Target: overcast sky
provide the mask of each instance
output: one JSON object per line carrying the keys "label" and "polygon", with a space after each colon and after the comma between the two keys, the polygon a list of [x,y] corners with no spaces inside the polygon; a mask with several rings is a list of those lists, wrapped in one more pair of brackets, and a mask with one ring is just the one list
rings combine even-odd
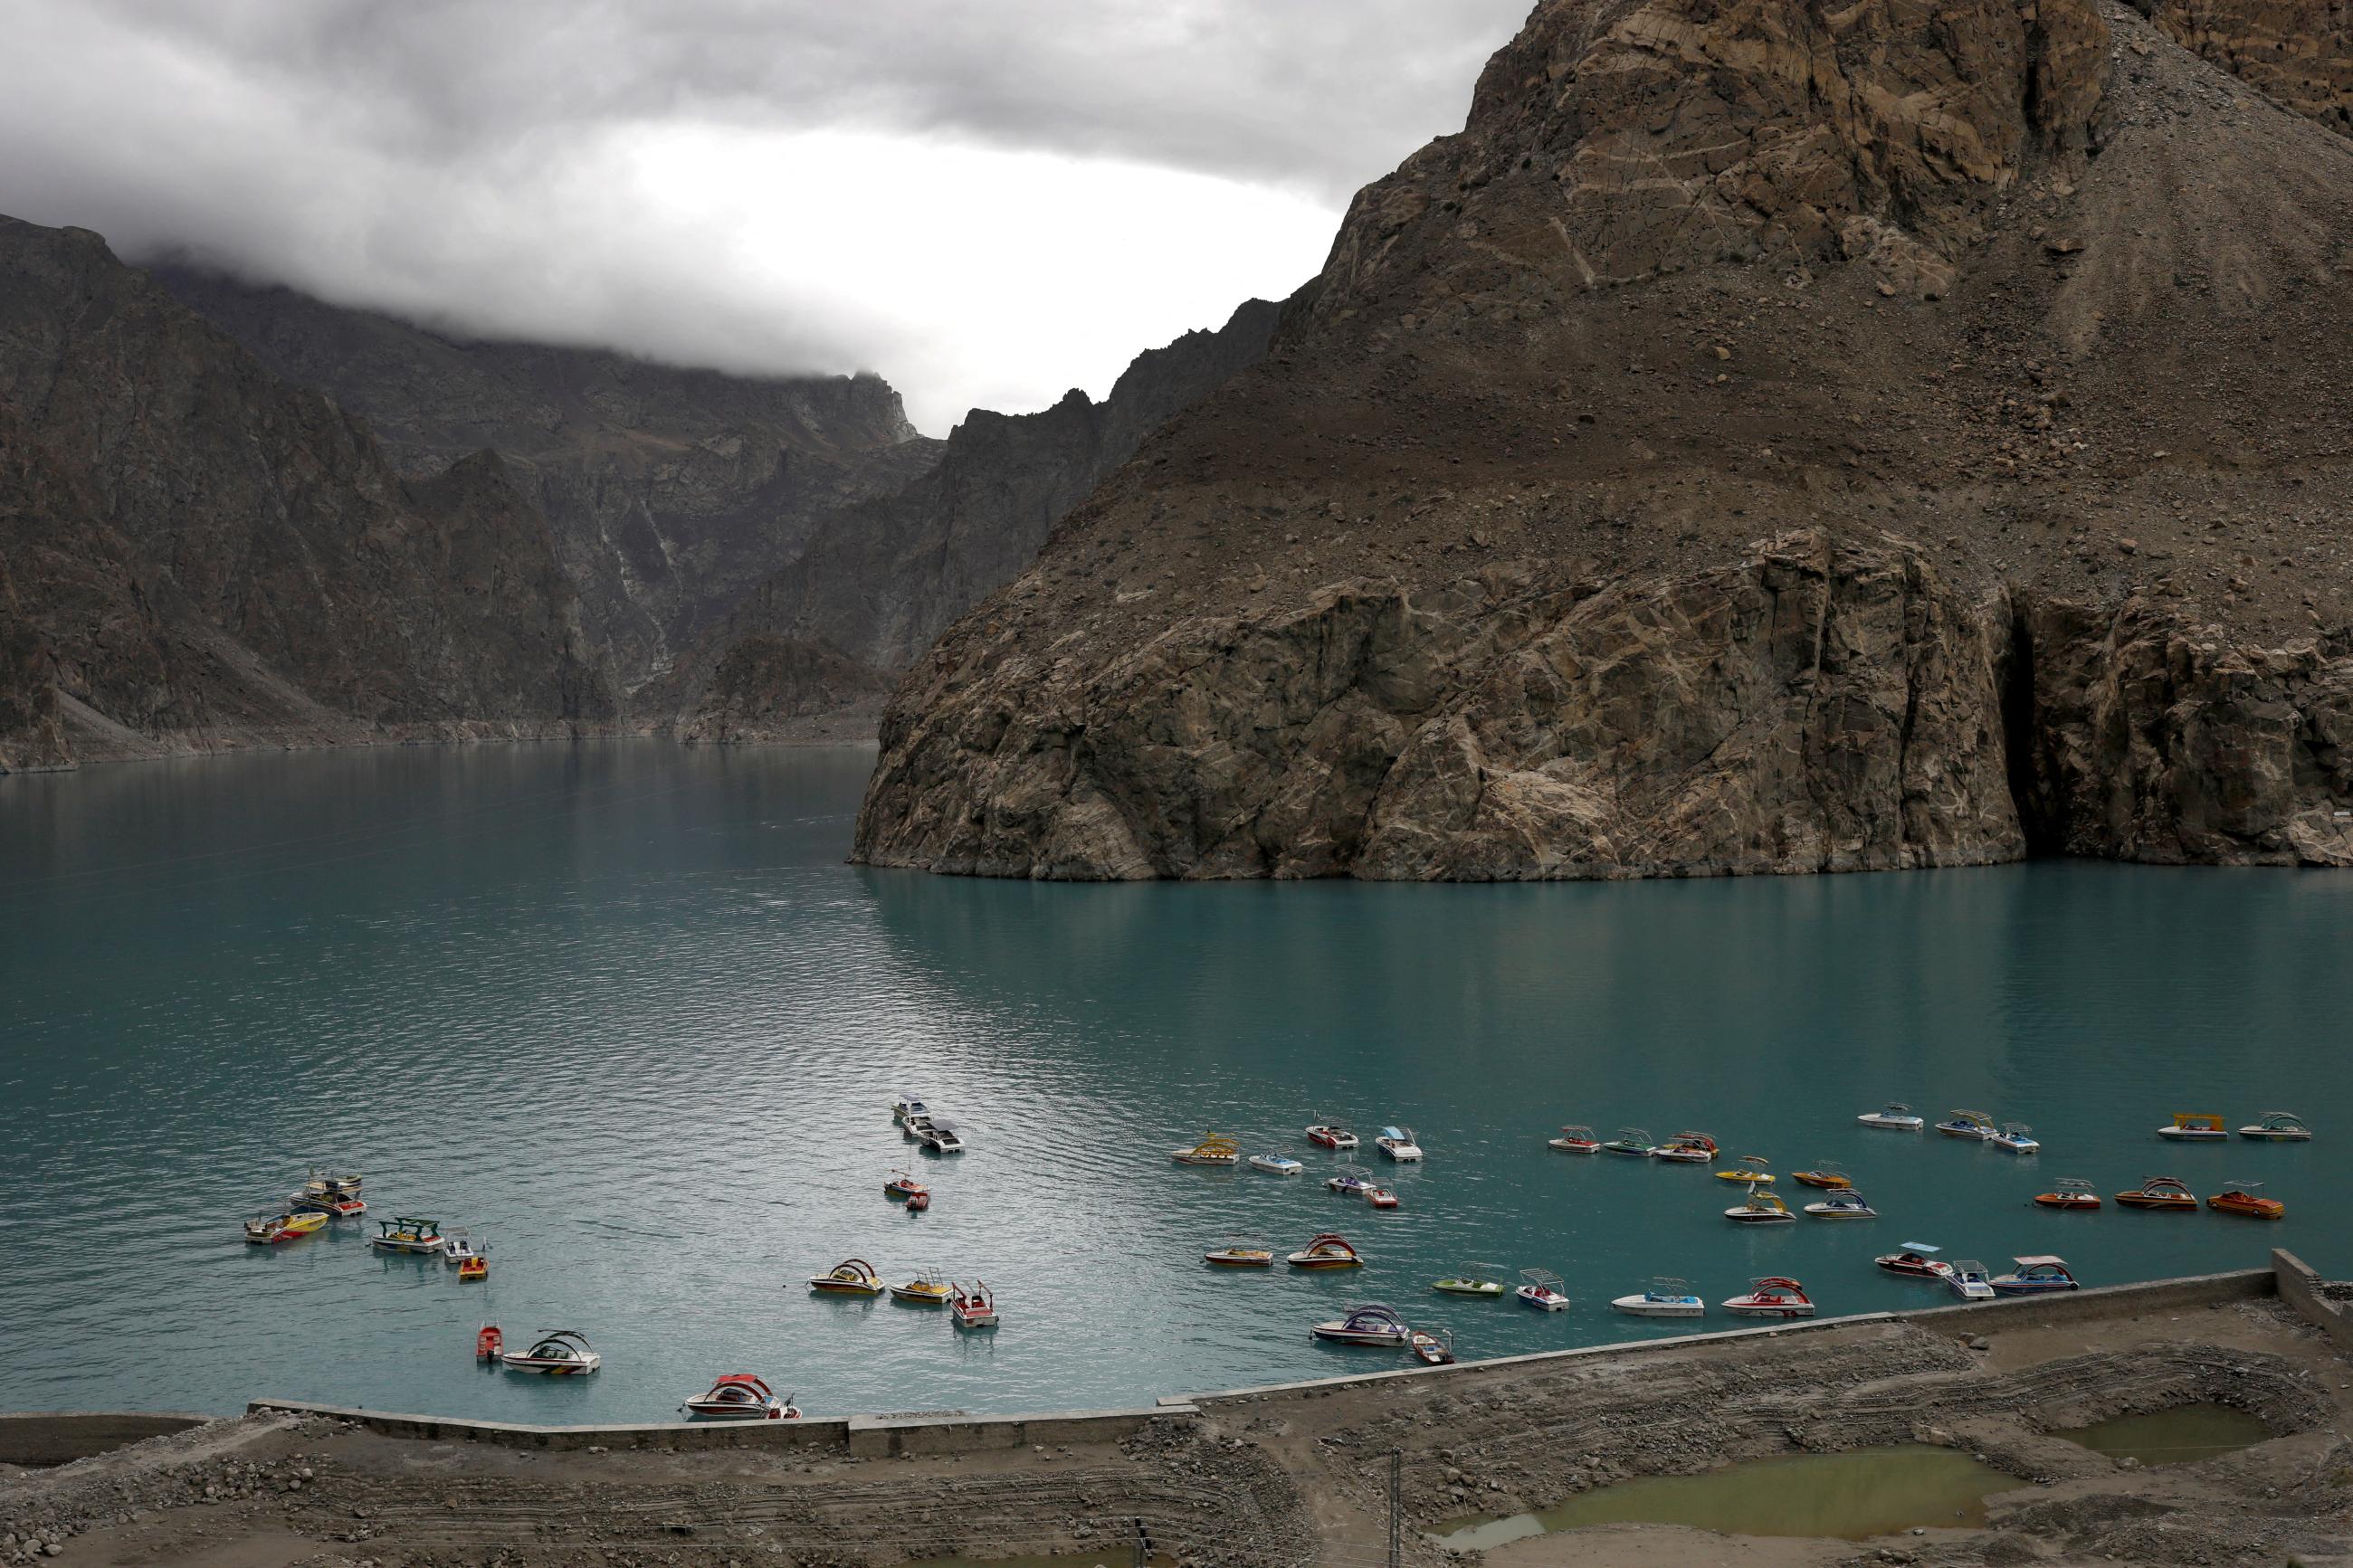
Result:
{"label": "overcast sky", "polygon": [[1527,0],[0,0],[0,213],[100,230],[131,259],[184,248],[237,272],[473,332],[622,347],[659,358],[750,371],[881,371],[901,389],[918,425],[941,435],[972,405],[1026,412],[1078,385],[1099,396],[1134,352],[1222,319],[1243,297],[1283,295],[1319,268],[1346,197],[1433,135],[1460,129],[1480,64],[1516,29]]}

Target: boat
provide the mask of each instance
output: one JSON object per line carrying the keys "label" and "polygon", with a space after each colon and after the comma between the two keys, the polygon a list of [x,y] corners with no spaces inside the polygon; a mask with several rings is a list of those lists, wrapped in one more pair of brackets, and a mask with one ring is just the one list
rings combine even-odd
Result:
{"label": "boat", "polygon": [[363,1180],[359,1174],[345,1175],[322,1173],[314,1169],[301,1188],[291,1194],[289,1201],[294,1208],[327,1213],[331,1217],[353,1217],[365,1212],[367,1206],[359,1194]]}
{"label": "boat", "polygon": [[911,1214],[924,1212],[931,1206],[932,1196],[928,1190],[918,1190],[909,1194],[904,1201],[904,1211]]}
{"label": "boat", "polygon": [[871,1265],[861,1259],[853,1258],[838,1264],[826,1274],[810,1278],[807,1283],[814,1292],[872,1297],[883,1294],[886,1288]]}
{"label": "boat", "polygon": [[481,1256],[483,1248],[475,1243],[469,1232],[461,1228],[448,1233],[444,1239],[441,1250],[446,1262],[452,1266],[460,1266]]}
{"label": "boat", "polygon": [[2031,1136],[2031,1128],[2022,1123],[2003,1123],[1999,1131],[1987,1135],[1985,1142],[2013,1153],[2024,1154],[2037,1152],[2041,1147],[2040,1142]]}
{"label": "boat", "polygon": [[1409,1343],[1412,1331],[1393,1309],[1382,1303],[1364,1303],[1351,1309],[1344,1318],[1311,1324],[1311,1337],[1329,1342],[1378,1348],[1401,1348]]}
{"label": "boat", "polygon": [[273,1245],[293,1240],[313,1234],[326,1226],[329,1216],[322,1211],[278,1213],[251,1218],[244,1222],[245,1239],[250,1244]]}
{"label": "boat", "polygon": [[1810,1318],[1817,1310],[1798,1280],[1785,1277],[1765,1277],[1753,1279],[1751,1292],[1726,1300],[1720,1304],[1725,1310],[1736,1315],[1780,1319]]}
{"label": "boat", "polygon": [[1687,1131],[1678,1133],[1665,1143],[1651,1151],[1653,1158],[1672,1163],[1709,1163],[1718,1157],[1719,1148],[1712,1137],[1700,1133]]}
{"label": "boat", "polygon": [[1923,1118],[1913,1111],[1911,1107],[1902,1102],[1889,1101],[1878,1111],[1862,1113],[1856,1118],[1859,1124],[1875,1129],[1915,1131],[1922,1130],[1925,1124]]}
{"label": "boat", "polygon": [[1803,1205],[1804,1213],[1814,1217],[1835,1219],[1868,1219],[1879,1217],[1877,1211],[1870,1206],[1860,1191],[1850,1186],[1830,1191],[1824,1198]]}
{"label": "boat", "polygon": [[1948,1136],[1982,1141],[1991,1138],[1998,1130],[1990,1116],[1981,1111],[1956,1110],[1948,1118],[1935,1123],[1936,1130]]}
{"label": "boat", "polygon": [[1247,1163],[1254,1169],[1269,1173],[1287,1176],[1301,1174],[1305,1167],[1302,1162],[1271,1152],[1251,1155]]}
{"label": "boat", "polygon": [[1336,1121],[1321,1121],[1309,1125],[1304,1131],[1309,1142],[1318,1147],[1335,1151],[1351,1151],[1359,1147],[1359,1137],[1344,1123]]}
{"label": "boat", "polygon": [[1231,1168],[1240,1163],[1239,1146],[1234,1139],[1206,1132],[1201,1141],[1193,1146],[1173,1150],[1170,1156],[1176,1163],[1190,1165]]}
{"label": "boat", "polygon": [[976,1280],[970,1288],[958,1284],[953,1288],[950,1302],[953,1322],[958,1330],[993,1329],[998,1326],[999,1321],[991,1289],[982,1281]]}
{"label": "boat", "polygon": [[934,1271],[925,1270],[904,1283],[889,1286],[889,1293],[893,1300],[912,1305],[935,1306],[947,1304],[952,1295],[952,1287]]}
{"label": "boat", "polygon": [[1992,1277],[1989,1283],[1997,1295],[2029,1295],[2077,1289],[2079,1285],[2060,1257],[2044,1255],[2013,1258],[2014,1269],[2010,1272]]}
{"label": "boat", "polygon": [[1935,1257],[1942,1248],[1932,1245],[1912,1241],[1902,1242],[1900,1251],[1874,1258],[1875,1265],[1883,1270],[1909,1278],[1942,1279],[1951,1272],[1951,1266]]}
{"label": "boat", "polygon": [[1409,1341],[1409,1348],[1418,1359],[1430,1365],[1452,1364],[1456,1360],[1451,1331],[1442,1327],[1413,1330]]}
{"label": "boat", "polygon": [[1811,1169],[1792,1172],[1793,1180],[1804,1185],[1820,1189],[1836,1190],[1850,1187],[1852,1184],[1851,1178],[1836,1164],[1823,1161]]}
{"label": "boat", "polygon": [[1233,1268],[1270,1268],[1273,1259],[1272,1251],[1261,1238],[1247,1236],[1230,1237],[1225,1245],[1204,1254],[1204,1260],[1213,1266]]}
{"label": "boat", "polygon": [[435,1254],[442,1251],[445,1242],[436,1221],[424,1218],[397,1217],[379,1222],[380,1235],[370,1239],[370,1245],[379,1251],[412,1254]]}
{"label": "boat", "polygon": [[577,1330],[545,1331],[527,1351],[500,1353],[498,1361],[509,1370],[559,1375],[578,1375],[595,1373],[601,1364],[601,1355],[591,1348],[586,1335]]}
{"label": "boat", "polygon": [[495,1360],[502,1349],[502,1333],[496,1324],[485,1324],[478,1332],[475,1349],[476,1359],[482,1361]]}
{"label": "boat", "polygon": [[1432,1288],[1440,1292],[1456,1295],[1486,1298],[1497,1298],[1508,1293],[1504,1267],[1490,1263],[1467,1262],[1456,1274],[1435,1280]]}
{"label": "boat", "polygon": [[892,1101],[893,1121],[904,1126],[912,1118],[928,1121],[930,1112],[923,1100],[910,1095],[901,1095]]}
{"label": "boat", "polygon": [[2090,1181],[2073,1178],[2060,1178],[2053,1182],[2053,1190],[2034,1195],[2031,1201],[2038,1205],[2060,1210],[2098,1210],[2103,1203]]}
{"label": "boat", "polygon": [[1375,1140],[1376,1145],[1387,1157],[1398,1162],[1418,1162],[1423,1159],[1423,1152],[1418,1144],[1410,1129],[1392,1125],[1386,1127]]}
{"label": "boat", "polygon": [[963,1152],[966,1146],[955,1124],[944,1119],[935,1119],[928,1123],[921,1134],[923,1146],[934,1152],[944,1155]]}
{"label": "boat", "polygon": [[1547,1140],[1547,1147],[1558,1152],[1588,1154],[1599,1152],[1602,1146],[1591,1128],[1579,1124],[1568,1124],[1561,1127],[1559,1136]]}
{"label": "boat", "polygon": [[1326,1188],[1343,1196],[1362,1196],[1376,1184],[1362,1167],[1350,1163],[1325,1180]]}
{"label": "boat", "polygon": [[1319,1233],[1303,1247],[1288,1255],[1287,1261],[1292,1267],[1303,1269],[1324,1270],[1362,1267],[1363,1260],[1353,1245],[1335,1233]]}
{"label": "boat", "polygon": [[2147,1210],[2193,1211],[2199,1206],[2195,1194],[2183,1181],[2168,1176],[2147,1176],[2139,1189],[2116,1194],[2114,1200],[2119,1206]]}
{"label": "boat", "polygon": [[777,1397],[761,1379],[747,1373],[720,1375],[707,1392],[684,1401],[680,1409],[690,1416],[720,1420],[752,1420],[797,1418],[801,1414],[787,1399]]}
{"label": "boat", "polygon": [[1383,1186],[1367,1187],[1363,1194],[1368,1205],[1375,1209],[1393,1210],[1400,1206],[1400,1200],[1395,1193]]}
{"label": "boat", "polygon": [[1965,1300],[1990,1300],[1996,1296],[1983,1264],[1975,1260],[1961,1260],[1952,1264],[1943,1279],[1949,1289]]}
{"label": "boat", "polygon": [[1646,1130],[1631,1127],[1620,1128],[1615,1137],[1600,1144],[1601,1152],[1648,1158],[1651,1153],[1654,1146],[1651,1137]]}
{"label": "boat", "polygon": [[1752,1186],[1743,1204],[1724,1210],[1725,1218],[1746,1226],[1794,1223],[1796,1217],[1785,1202],[1775,1194]]}
{"label": "boat", "polygon": [[459,1266],[459,1278],[461,1282],[481,1280],[487,1279],[488,1266],[486,1258],[478,1254],[462,1261]]}
{"label": "boat", "polygon": [[2241,1127],[2238,1131],[2241,1138],[2275,1142],[2308,1142],[2312,1136],[2310,1129],[2301,1119],[2291,1113],[2284,1111],[2263,1112],[2257,1123]]}
{"label": "boat", "polygon": [[1764,1185],[1774,1184],[1776,1178],[1767,1168],[1768,1163],[1765,1157],[1757,1155],[1745,1155],[1732,1167],[1713,1173],[1717,1179]]}
{"label": "boat", "polygon": [[2284,1217],[2284,1205],[2279,1201],[2261,1197],[2261,1183],[2231,1182],[2226,1184],[2224,1192],[2207,1198],[2207,1206],[2215,1212],[2266,1220],[2276,1220]]}
{"label": "boat", "polygon": [[1525,1283],[1515,1289],[1514,1295],[1522,1304],[1546,1311],[1558,1311],[1567,1309],[1572,1304],[1561,1289],[1564,1282],[1559,1276],[1540,1268],[1532,1268],[1520,1271]]}
{"label": "boat", "polygon": [[902,1169],[894,1169],[881,1188],[888,1199],[903,1200],[928,1192],[925,1184],[914,1177],[912,1173]]}
{"label": "boat", "polygon": [[2198,1113],[2176,1113],[2171,1120],[2171,1125],[2155,1130],[2159,1137],[2179,1142],[2226,1142],[2231,1136],[2224,1119],[2220,1115]]}
{"label": "boat", "polygon": [[1612,1310],[1630,1315],[1643,1317],[1687,1319],[1704,1316],[1704,1302],[1689,1289],[1688,1282],[1678,1279],[1662,1277],[1655,1279],[1647,1290],[1614,1299],[1610,1303]]}

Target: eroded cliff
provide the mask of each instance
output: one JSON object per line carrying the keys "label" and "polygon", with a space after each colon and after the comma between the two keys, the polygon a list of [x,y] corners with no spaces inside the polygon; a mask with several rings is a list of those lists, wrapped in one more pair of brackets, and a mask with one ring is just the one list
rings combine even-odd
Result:
{"label": "eroded cliff", "polygon": [[1174,423],[1056,531],[1035,568],[952,628],[894,694],[857,841],[865,861],[992,875],[1543,878],[1891,868],[2008,859],[2033,847],[2147,859],[2353,864],[2353,418],[2338,384],[2353,319],[2353,147],[2189,54],[2132,11],[2074,0],[1817,9],[1791,0],[1547,0],[1482,75],[1469,122],[1364,192],[1266,363]]}

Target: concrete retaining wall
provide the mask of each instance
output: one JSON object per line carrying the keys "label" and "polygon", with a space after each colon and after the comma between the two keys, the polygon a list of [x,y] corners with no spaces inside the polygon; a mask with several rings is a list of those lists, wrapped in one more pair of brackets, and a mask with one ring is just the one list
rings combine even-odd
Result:
{"label": "concrete retaining wall", "polygon": [[850,1422],[844,1417],[747,1422],[655,1423],[595,1426],[546,1426],[461,1419],[336,1406],[297,1400],[265,1398],[249,1402],[248,1413],[277,1412],[343,1420],[388,1436],[437,1441],[480,1442],[517,1448],[584,1449],[588,1447],[685,1449],[739,1447],[822,1447],[847,1449]]}
{"label": "concrete retaining wall", "polygon": [[790,1421],[659,1423],[595,1426],[546,1426],[438,1417],[280,1399],[259,1399],[248,1404],[248,1411],[287,1413],[343,1420],[387,1436],[435,1441],[478,1442],[519,1448],[703,1449],[734,1447],[822,1447],[862,1457],[961,1452],[1037,1445],[1113,1442],[1133,1435],[1151,1420],[1196,1414],[1187,1406],[989,1416],[801,1418]]}
{"label": "concrete retaining wall", "polygon": [[51,1412],[0,1415],[0,1463],[30,1467],[54,1466],[90,1457],[151,1437],[170,1434],[205,1424],[214,1418],[195,1414]]}
{"label": "concrete retaining wall", "polygon": [[2279,1295],[2297,1314],[2322,1330],[2340,1352],[2353,1356],[2353,1316],[2348,1316],[2344,1304],[2331,1300],[2322,1293],[2322,1279],[2295,1255],[2275,1248],[2271,1256]]}

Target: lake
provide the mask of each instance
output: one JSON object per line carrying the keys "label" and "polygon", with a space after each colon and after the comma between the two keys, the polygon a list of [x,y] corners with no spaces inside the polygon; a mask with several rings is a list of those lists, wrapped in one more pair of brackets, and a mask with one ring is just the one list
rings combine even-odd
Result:
{"label": "lake", "polygon": [[[1873,1268],[1872,1256],[1915,1238],[2002,1267],[2012,1254],[2058,1252],[2091,1284],[2263,1264],[2275,1244],[2340,1277],[2353,1271],[2330,1142],[2352,1131],[2353,874],[2058,863],[1933,873],[1559,886],[1039,885],[863,870],[843,863],[870,749],[704,749],[624,742],[334,751],[125,764],[0,780],[0,1094],[11,1134],[0,1212],[16,1257],[0,1303],[0,1407],[234,1409],[258,1395],[542,1422],[659,1419],[721,1371],[758,1371],[814,1413],[1069,1408],[1404,1363],[1398,1355],[1311,1343],[1308,1324],[1366,1299],[1451,1329],[1466,1359],[1723,1326],[1628,1320],[1603,1303],[1667,1273],[1716,1302],[1764,1273],[1799,1276],[1829,1314],[1947,1300]],[[1696,1168],[1549,1152],[1543,1139],[1564,1121],[1704,1131],[1778,1169],[1841,1163],[1884,1218],[1748,1229],[1720,1217],[1740,1191]],[[245,1246],[238,1222],[280,1203],[313,1163],[363,1167],[373,1215],[427,1215],[489,1239],[491,1279],[369,1251],[357,1221],[275,1249]],[[897,1280],[927,1268],[997,1289],[1003,1327],[959,1336],[937,1310],[808,1297],[804,1279],[854,1254]],[[2158,1172],[2208,1193],[2254,1179],[2290,1210],[2277,1225],[2198,1213],[2049,1214],[2027,1200],[2064,1175],[2115,1192]],[[1405,1169],[1366,1156],[1404,1200],[1391,1214],[1328,1194],[1301,1129],[1319,1114],[1414,1127],[1429,1158]],[[470,1347],[480,1323],[586,1330],[607,1362],[595,1378],[551,1381],[477,1370]],[[1240,1232],[1289,1249],[1330,1226],[1359,1244],[1371,1266],[1349,1276],[1208,1270],[1199,1253]],[[1470,1258],[1562,1273],[1576,1306],[1560,1315],[1434,1295],[1428,1282]],[[1854,1124],[1888,1098],[2031,1123],[2040,1156]],[[2315,1124],[2313,1146],[2170,1146],[2152,1133],[2176,1111],[2219,1111],[2234,1126],[2278,1108]],[[1167,1155],[1210,1128],[1308,1162],[1302,1178],[1176,1167]],[[919,1161],[890,1120],[902,1089],[961,1123],[970,1152]],[[883,1181],[911,1164],[934,1186],[928,1214],[885,1202]]]}

